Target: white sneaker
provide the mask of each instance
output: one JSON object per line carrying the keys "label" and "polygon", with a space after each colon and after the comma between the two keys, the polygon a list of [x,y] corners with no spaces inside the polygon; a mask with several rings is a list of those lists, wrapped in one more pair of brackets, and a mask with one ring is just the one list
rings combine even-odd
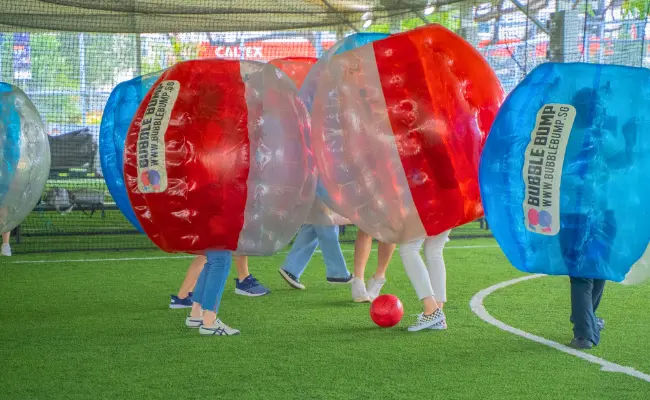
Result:
{"label": "white sneaker", "polygon": [[12,256],[11,248],[8,242],[4,244],[3,243],[0,249],[0,254],[3,256]]}
{"label": "white sneaker", "polygon": [[373,275],[368,281],[366,287],[367,293],[371,301],[372,301],[379,296],[381,290],[386,281],[386,279],[375,279]]}
{"label": "white sneaker", "polygon": [[437,309],[433,314],[429,315],[425,315],[422,313],[418,314],[416,322],[412,325],[408,327],[408,332],[414,332],[429,328],[430,329],[445,329],[443,328],[433,327],[438,326],[443,327],[442,322],[445,321],[445,315],[441,309]]}
{"label": "white sneaker", "polygon": [[199,328],[199,333],[202,335],[210,335],[225,336],[236,335],[241,334],[239,330],[232,328],[228,326],[219,319],[216,319],[214,325],[210,326],[201,325]]}
{"label": "white sneaker", "polygon": [[366,290],[366,286],[362,279],[358,278],[359,277],[354,277],[351,281],[351,292],[353,301],[358,303],[363,302],[369,302],[370,298]]}
{"label": "white sneaker", "polygon": [[202,324],[203,320],[202,316],[196,317],[188,316],[185,321],[185,325],[189,328],[199,328]]}

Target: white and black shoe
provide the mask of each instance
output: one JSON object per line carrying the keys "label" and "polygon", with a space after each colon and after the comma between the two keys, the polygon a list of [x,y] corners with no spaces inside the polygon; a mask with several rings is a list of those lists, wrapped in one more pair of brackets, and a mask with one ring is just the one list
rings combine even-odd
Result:
{"label": "white and black shoe", "polygon": [[[418,314],[416,322],[412,325],[408,327],[408,332],[414,332],[419,331],[425,329],[446,329],[446,324],[442,325],[445,320],[445,315],[441,309],[437,309],[433,314],[427,315],[423,313]],[[443,325],[445,328],[442,328]]]}
{"label": "white and black shoe", "polygon": [[203,335],[224,336],[236,335],[240,334],[240,331],[236,329],[230,327],[224,323],[220,319],[216,319],[215,323],[211,326],[201,325],[199,328],[199,334]]}
{"label": "white and black shoe", "polygon": [[285,280],[289,285],[296,289],[305,290],[305,286],[300,282],[298,278],[291,273],[287,271],[280,267],[279,272],[280,274]]}

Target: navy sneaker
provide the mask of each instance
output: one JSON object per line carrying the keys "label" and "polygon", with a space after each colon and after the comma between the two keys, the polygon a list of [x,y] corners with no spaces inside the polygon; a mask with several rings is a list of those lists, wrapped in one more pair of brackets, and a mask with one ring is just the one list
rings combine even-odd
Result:
{"label": "navy sneaker", "polygon": [[349,274],[345,277],[327,277],[327,282],[334,284],[348,284],[353,278],[353,274]]}
{"label": "navy sneaker", "polygon": [[244,280],[240,282],[238,278],[235,278],[236,286],[235,290],[235,294],[253,297],[262,296],[270,293],[270,290],[259,283],[256,278],[254,278],[252,274],[249,274]]}
{"label": "navy sneaker", "polygon": [[193,303],[192,298],[192,292],[189,292],[187,297],[183,298],[180,298],[175,295],[170,295],[171,298],[169,306],[170,309],[191,308]]}

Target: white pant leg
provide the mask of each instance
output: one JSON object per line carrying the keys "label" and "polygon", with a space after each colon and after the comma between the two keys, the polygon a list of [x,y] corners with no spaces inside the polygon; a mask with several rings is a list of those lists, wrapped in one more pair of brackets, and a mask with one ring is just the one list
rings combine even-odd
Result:
{"label": "white pant leg", "polygon": [[433,289],[431,285],[429,274],[420,254],[420,250],[425,239],[418,239],[399,245],[399,251],[404,268],[415,290],[417,295],[420,300],[426,297],[433,296]]}
{"label": "white pant leg", "polygon": [[447,241],[450,231],[450,229],[435,236],[427,237],[424,242],[424,251],[430,282],[433,289],[434,297],[437,302],[447,302],[446,289],[446,270],[443,257],[443,249]]}

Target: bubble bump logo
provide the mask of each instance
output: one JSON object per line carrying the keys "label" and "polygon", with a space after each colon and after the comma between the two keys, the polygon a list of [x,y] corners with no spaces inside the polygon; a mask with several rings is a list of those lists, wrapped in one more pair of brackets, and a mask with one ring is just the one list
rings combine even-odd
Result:
{"label": "bubble bump logo", "polygon": [[539,225],[541,232],[547,233],[551,231],[552,217],[551,213],[545,210],[539,211],[539,213],[536,209],[532,208],[528,210],[528,216],[529,228],[534,231],[537,231],[537,226]]}
{"label": "bubble bump logo", "polygon": [[145,192],[156,191],[160,190],[160,174],[155,170],[146,170],[141,173],[140,178]]}

